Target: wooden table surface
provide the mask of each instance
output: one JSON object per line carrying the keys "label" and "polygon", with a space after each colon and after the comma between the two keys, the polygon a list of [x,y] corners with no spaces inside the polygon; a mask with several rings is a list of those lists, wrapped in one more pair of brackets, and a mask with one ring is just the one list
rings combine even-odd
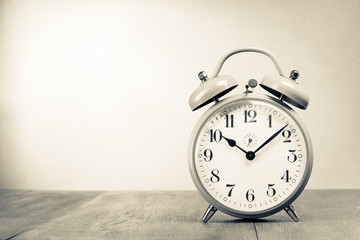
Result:
{"label": "wooden table surface", "polygon": [[293,222],[284,211],[265,218],[254,220],[237,219],[226,215],[218,211],[206,224],[201,222],[201,218],[208,205],[196,191],[143,191],[115,192],[59,191],[1,190],[0,191],[0,239],[145,239],[293,239],[360,239],[360,190],[305,190],[302,195],[293,203],[300,218],[299,222]]}

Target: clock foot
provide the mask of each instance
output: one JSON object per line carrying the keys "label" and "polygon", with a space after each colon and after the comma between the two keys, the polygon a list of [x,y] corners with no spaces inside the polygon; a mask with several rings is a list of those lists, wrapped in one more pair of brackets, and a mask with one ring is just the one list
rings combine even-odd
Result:
{"label": "clock foot", "polygon": [[211,205],[210,204],[206,211],[202,219],[203,222],[205,223],[214,215],[217,210],[216,208]]}
{"label": "clock foot", "polygon": [[289,216],[296,222],[300,221],[299,220],[299,218],[295,210],[294,206],[290,204],[290,205],[284,208],[284,209]]}

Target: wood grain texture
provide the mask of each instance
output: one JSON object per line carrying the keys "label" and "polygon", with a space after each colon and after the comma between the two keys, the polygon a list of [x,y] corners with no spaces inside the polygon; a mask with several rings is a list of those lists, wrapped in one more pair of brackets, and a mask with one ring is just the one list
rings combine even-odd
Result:
{"label": "wood grain texture", "polygon": [[11,239],[360,239],[360,190],[307,190],[293,203],[300,217],[300,222],[296,223],[291,220],[284,211],[266,218],[255,220],[237,219],[226,215],[218,211],[207,224],[201,223],[201,218],[208,205],[196,191],[125,192],[53,192],[0,190],[0,239],[6,239],[12,237]]}
{"label": "wood grain texture", "polygon": [[6,239],[21,232],[30,230],[55,218],[66,214],[73,209],[79,207],[85,202],[100,194],[100,192],[84,192],[42,191],[20,190],[0,190],[0,239]]}
{"label": "wood grain texture", "polygon": [[293,203],[300,217],[300,221],[295,224],[287,215],[284,211],[275,215],[266,218],[264,222],[255,224],[258,232],[259,239],[348,239],[360,239],[360,190],[307,190]]}

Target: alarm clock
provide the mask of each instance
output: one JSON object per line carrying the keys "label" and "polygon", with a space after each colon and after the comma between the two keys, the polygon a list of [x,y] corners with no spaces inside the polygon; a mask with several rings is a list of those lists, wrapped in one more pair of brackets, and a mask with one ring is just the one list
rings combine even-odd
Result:
{"label": "alarm clock", "polygon": [[[272,54],[262,49],[254,48],[246,48],[231,51],[224,55],[219,62],[212,76],[209,80],[205,72],[200,72],[198,76],[202,82],[199,88],[194,91],[189,100],[190,107],[194,111],[211,103],[214,103],[201,117],[195,126],[189,141],[188,152],[188,163],[192,179],[198,191],[209,204],[202,219],[206,223],[217,210],[232,216],[242,218],[262,218],[285,210],[293,220],[297,222],[299,218],[292,204],[304,189],[309,179],[313,163],[313,150],[309,135],[305,127],[292,107],[307,109],[309,99],[305,91],[296,82],[300,72],[293,70],[289,78],[284,76],[279,65]],[[262,54],[270,58],[279,72],[266,75],[259,84],[270,95],[258,94],[254,93],[254,89],[258,84],[256,79],[249,80],[243,93],[221,98],[237,87],[239,83],[230,75],[218,75],[225,61],[232,55],[244,52],[253,52]]]}

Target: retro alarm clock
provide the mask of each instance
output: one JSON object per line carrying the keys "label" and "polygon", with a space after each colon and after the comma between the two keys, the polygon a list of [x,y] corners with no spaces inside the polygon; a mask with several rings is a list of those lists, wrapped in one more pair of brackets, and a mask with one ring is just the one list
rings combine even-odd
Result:
{"label": "retro alarm clock", "polygon": [[[200,72],[198,76],[203,83],[194,91],[189,100],[190,107],[194,111],[211,103],[214,103],[201,117],[193,130],[188,147],[188,160],[190,172],[195,186],[205,200],[210,204],[201,220],[206,223],[214,214],[218,210],[235,217],[244,218],[262,218],[285,210],[293,220],[297,222],[299,218],[292,204],[295,199],[300,195],[309,179],[313,162],[313,152],[310,137],[305,127],[292,107],[307,109],[309,97],[296,81],[300,73],[293,69],[289,78],[284,76],[275,58],[267,51],[256,48],[247,48],[231,51],[223,56],[218,64],[212,77],[209,80],[205,72]],[[266,75],[259,84],[270,95],[256,94],[252,92],[258,84],[255,79],[249,80],[244,93],[222,98],[239,85],[231,75],[218,75],[224,63],[230,56],[244,52],[253,52],[262,54],[270,58],[279,73]]]}

